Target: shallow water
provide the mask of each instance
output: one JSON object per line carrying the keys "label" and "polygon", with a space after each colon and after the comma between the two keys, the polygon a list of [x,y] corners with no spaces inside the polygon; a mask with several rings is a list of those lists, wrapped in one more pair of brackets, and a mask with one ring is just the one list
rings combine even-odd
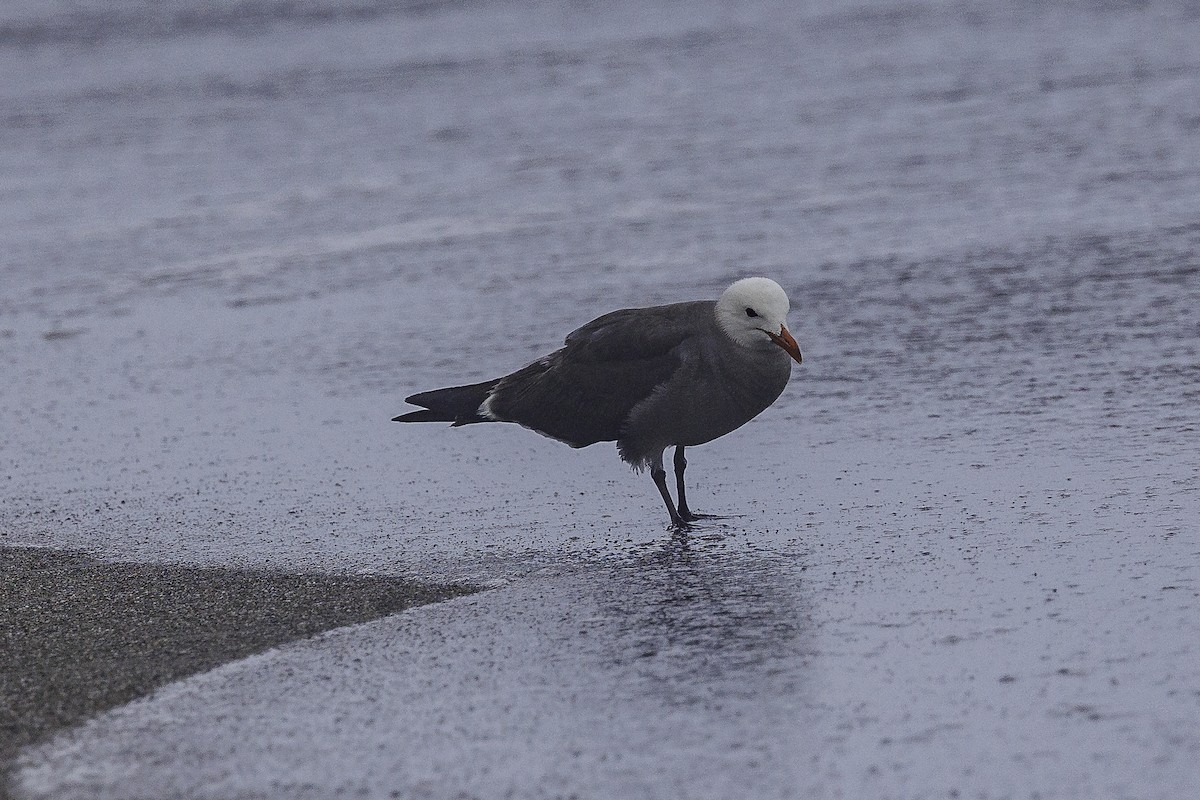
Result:
{"label": "shallow water", "polygon": [[[0,6],[0,156],[0,271],[1,541],[148,561],[315,569],[490,583],[495,591],[298,644],[185,682],[28,753],[20,776],[30,796],[175,795],[559,796],[786,796],[1176,797],[1196,783],[1200,733],[1195,520],[1200,509],[1196,409],[1200,378],[1200,17],[1180,4],[982,8],[957,4],[679,4],[596,8],[527,3],[248,3]],[[400,428],[388,422],[411,391],[491,377],[552,349],[571,328],[614,307],[709,297],[744,274],[770,274],[788,289],[805,362],[776,406],[738,432],[689,454],[693,506],[730,516],[675,540],[648,477],[628,473],[607,444],[576,452],[510,426]]]}

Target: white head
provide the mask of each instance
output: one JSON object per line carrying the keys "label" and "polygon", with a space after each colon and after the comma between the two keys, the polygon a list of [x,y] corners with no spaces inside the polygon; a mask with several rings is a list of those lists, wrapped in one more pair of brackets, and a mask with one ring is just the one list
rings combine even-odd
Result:
{"label": "white head", "polygon": [[777,345],[790,355],[797,363],[801,363],[801,352],[786,326],[786,317],[790,308],[788,297],[780,285],[771,279],[763,277],[750,277],[735,282],[721,295],[716,304],[716,317],[721,328],[736,344],[753,349],[762,349]]}

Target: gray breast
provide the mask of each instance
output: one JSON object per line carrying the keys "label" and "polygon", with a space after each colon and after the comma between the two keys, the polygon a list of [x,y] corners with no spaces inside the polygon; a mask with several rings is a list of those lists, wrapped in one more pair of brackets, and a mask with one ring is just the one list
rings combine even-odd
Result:
{"label": "gray breast", "polygon": [[785,352],[773,346],[768,350],[753,350],[736,345],[718,330],[716,336],[702,337],[696,346],[686,349],[681,367],[674,376],[632,411],[618,440],[621,458],[637,467],[643,467],[667,447],[673,445],[693,446],[705,443],[731,432],[762,412],[780,396],[790,376],[792,362]]}

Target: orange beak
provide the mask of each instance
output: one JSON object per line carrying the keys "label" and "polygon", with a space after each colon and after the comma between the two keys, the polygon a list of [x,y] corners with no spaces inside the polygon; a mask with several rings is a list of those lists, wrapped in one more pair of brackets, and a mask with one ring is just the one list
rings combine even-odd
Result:
{"label": "orange beak", "polygon": [[802,356],[798,344],[785,326],[781,325],[780,333],[776,334],[766,331],[767,335],[771,338],[772,342],[780,347],[792,357],[798,364],[802,363]]}

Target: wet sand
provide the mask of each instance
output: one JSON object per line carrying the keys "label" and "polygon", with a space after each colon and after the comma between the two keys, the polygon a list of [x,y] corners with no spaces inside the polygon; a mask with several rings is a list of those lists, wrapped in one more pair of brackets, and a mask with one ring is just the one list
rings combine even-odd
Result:
{"label": "wet sand", "polygon": [[[0,684],[5,702],[0,708],[0,764],[7,764],[18,749],[102,711],[144,696],[162,685],[280,644],[474,591],[466,585],[427,585],[393,577],[362,577],[102,562],[86,555],[31,548],[0,548]],[[9,796],[0,784],[0,798]]]}

